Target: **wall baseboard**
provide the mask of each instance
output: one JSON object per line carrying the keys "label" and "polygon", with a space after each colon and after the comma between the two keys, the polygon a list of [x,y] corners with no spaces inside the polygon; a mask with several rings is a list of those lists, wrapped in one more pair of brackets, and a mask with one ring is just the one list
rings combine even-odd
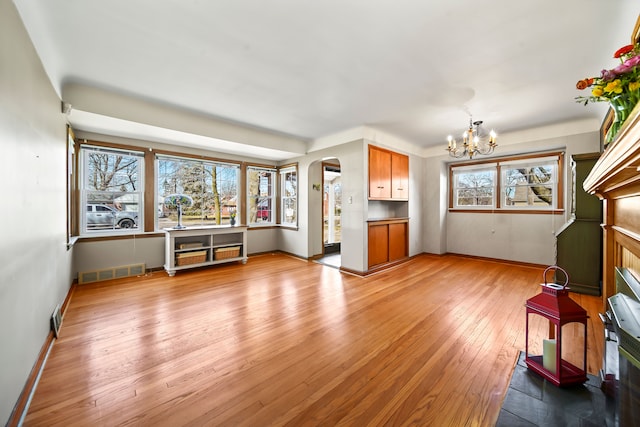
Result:
{"label": "wall baseboard", "polygon": [[[22,391],[6,424],[7,427],[16,427],[20,426],[23,418],[26,414],[32,396],[35,391],[39,377],[46,363],[47,357],[51,349],[55,342],[56,337],[52,329],[47,336],[43,344]],[[75,290],[76,285],[75,283],[70,286],[61,308],[61,317],[64,318],[64,314],[68,307],[71,298]]]}

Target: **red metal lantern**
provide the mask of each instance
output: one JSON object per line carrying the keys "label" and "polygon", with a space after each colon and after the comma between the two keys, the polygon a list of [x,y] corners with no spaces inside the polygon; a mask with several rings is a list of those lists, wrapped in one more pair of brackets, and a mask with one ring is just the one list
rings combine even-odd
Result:
{"label": "red metal lantern", "polygon": [[[542,293],[531,298],[526,301],[526,337],[525,362],[529,369],[537,373],[555,385],[561,387],[570,385],[581,384],[587,381],[586,369],[587,347],[587,314],[585,310],[568,296],[568,274],[558,266],[550,266],[545,269],[543,275]],[[547,274],[549,270],[562,271],[565,276],[565,284],[547,283]],[[544,325],[548,319],[548,339],[543,339],[540,346],[540,335],[530,331],[530,326],[537,326],[540,330],[540,325]],[[542,349],[542,355],[530,355],[529,348],[536,349]],[[530,322],[531,314],[535,318]],[[582,345],[582,353],[578,347]],[[529,341],[536,338],[536,342]],[[563,335],[563,330],[568,331]]]}

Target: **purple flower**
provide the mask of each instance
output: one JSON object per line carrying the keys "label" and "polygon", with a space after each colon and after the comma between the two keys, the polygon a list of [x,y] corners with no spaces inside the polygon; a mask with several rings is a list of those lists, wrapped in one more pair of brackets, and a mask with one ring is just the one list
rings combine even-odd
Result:
{"label": "purple flower", "polygon": [[604,69],[601,72],[601,79],[604,81],[610,81],[614,80],[617,76],[613,71]]}
{"label": "purple flower", "polygon": [[639,65],[640,65],[640,55],[633,57],[625,61],[620,65],[612,70],[611,71],[616,75],[626,74],[627,73],[633,70],[633,68]]}

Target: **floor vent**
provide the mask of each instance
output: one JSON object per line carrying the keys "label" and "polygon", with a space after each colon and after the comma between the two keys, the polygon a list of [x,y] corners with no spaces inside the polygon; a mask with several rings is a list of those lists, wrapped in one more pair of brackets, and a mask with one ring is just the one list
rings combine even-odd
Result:
{"label": "floor vent", "polygon": [[83,284],[107,280],[137,276],[145,274],[145,264],[134,264],[132,265],[122,266],[105,269],[94,271],[80,272],[78,275],[78,283]]}

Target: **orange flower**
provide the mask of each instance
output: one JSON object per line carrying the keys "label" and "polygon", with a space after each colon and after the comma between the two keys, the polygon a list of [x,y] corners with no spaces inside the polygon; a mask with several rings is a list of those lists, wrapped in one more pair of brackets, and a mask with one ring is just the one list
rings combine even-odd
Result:
{"label": "orange flower", "polygon": [[634,45],[626,45],[617,50],[614,54],[614,58],[620,58],[621,56],[626,54],[630,52],[634,49]]}
{"label": "orange flower", "polygon": [[586,78],[588,79],[584,79],[577,82],[576,87],[577,89],[582,90],[586,89],[588,87],[593,84],[594,79],[592,78]]}

